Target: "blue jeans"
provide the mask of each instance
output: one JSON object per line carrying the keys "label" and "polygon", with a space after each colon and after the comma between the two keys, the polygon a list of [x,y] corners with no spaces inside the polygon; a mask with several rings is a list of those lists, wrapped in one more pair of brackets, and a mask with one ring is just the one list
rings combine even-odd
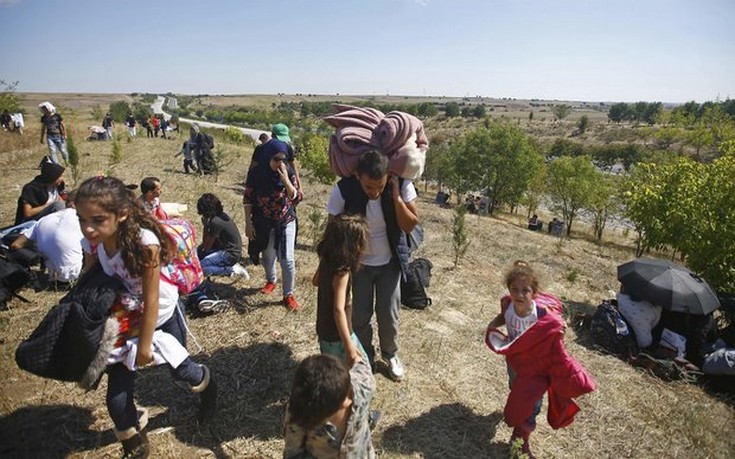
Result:
{"label": "blue jeans", "polygon": [[[135,372],[129,370],[122,362],[107,366],[108,386],[106,400],[108,411],[117,431],[123,431],[132,427],[137,427],[137,412],[134,402]],[[175,379],[186,382],[191,386],[198,386],[204,379],[204,368],[188,357],[175,369],[169,366],[170,372]],[[172,317],[158,329],[173,335],[182,345],[186,345],[186,331],[180,303]]]}
{"label": "blue jeans", "polygon": [[57,157],[57,151],[60,151],[65,163],[69,163],[69,158],[67,149],[66,142],[61,135],[54,135],[52,136],[47,136],[47,143],[49,151],[49,155],[52,161],[57,164],[61,164]]}
{"label": "blue jeans", "polygon": [[231,254],[225,251],[217,251],[206,254],[202,252],[199,256],[202,269],[205,275],[211,275],[230,276],[233,272],[232,267],[238,262]]}
{"label": "blue jeans", "polygon": [[374,312],[376,316],[381,354],[384,359],[390,359],[398,352],[397,342],[399,319],[401,269],[397,262],[393,261],[383,266],[368,266],[364,265],[353,275],[352,288],[353,316],[353,327],[357,336],[364,347],[371,362],[375,359],[375,349],[372,343],[373,332],[372,327],[372,317]]}
{"label": "blue jeans", "polygon": [[[536,426],[536,418],[539,414],[541,410],[542,405],[543,397],[534,404],[534,409],[532,415],[524,421],[531,432]],[[508,375],[509,377],[509,387],[512,388],[512,383],[516,376],[516,373],[510,365],[506,362]]]}
{"label": "blue jeans", "polygon": [[[336,342],[330,341],[319,341],[320,351],[322,354],[326,354],[334,356],[340,359],[344,363],[346,363],[346,350],[344,345],[341,340]],[[364,361],[369,364],[369,360],[367,354],[354,331],[351,335],[351,339]]]}
{"label": "blue jeans", "polygon": [[275,265],[277,257],[280,262],[283,280],[282,287],[284,297],[293,294],[296,274],[294,252],[295,254],[296,221],[294,220],[287,224],[285,230],[285,243],[280,244],[277,251],[274,245],[275,230],[271,230],[267,247],[262,253],[262,262],[265,272],[267,282],[276,283],[277,277]]}

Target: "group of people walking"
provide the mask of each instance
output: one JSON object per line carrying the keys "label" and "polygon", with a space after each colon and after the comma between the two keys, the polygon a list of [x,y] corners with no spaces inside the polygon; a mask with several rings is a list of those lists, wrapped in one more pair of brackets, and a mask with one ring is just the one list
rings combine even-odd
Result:
{"label": "group of people walking", "polygon": [[[316,249],[320,261],[311,281],[317,289],[316,328],[321,355],[306,358],[297,368],[284,420],[285,457],[375,457],[369,429],[377,417],[369,406],[375,394],[374,372],[378,371],[378,352],[388,375],[395,381],[404,380],[407,371],[399,357],[399,334],[400,282],[408,272],[409,252],[407,236],[419,222],[416,189],[411,181],[390,174],[387,156],[376,149],[361,154],[354,175],[339,179],[326,201],[327,225]],[[93,177],[83,182],[72,199],[83,239],[85,271],[98,264],[107,274],[121,278],[132,299],[120,317],[137,325],[109,357],[107,406],[126,457],[147,457],[150,450],[145,431],[148,416],[132,401],[136,370],[158,364],[168,364],[174,377],[187,383],[200,397],[198,419],[205,423],[215,414],[217,401],[216,373],[192,360],[185,348],[185,322],[177,286],[162,280],[161,272],[171,260],[174,248],[161,223],[168,217],[160,204],[161,182],[152,176],[141,181],[141,194],[136,200],[122,181],[112,177]],[[287,125],[275,124],[254,151],[243,191],[244,233],[248,241],[247,258],[265,271],[261,293],[271,295],[280,287],[283,306],[293,312],[302,308],[296,298],[296,239],[298,231],[297,208],[304,196]],[[226,213],[218,196],[207,192],[197,200],[197,212],[202,217],[203,237],[197,252],[205,275],[252,278],[241,262],[243,241],[235,219]],[[535,339],[545,340],[557,331],[559,320],[538,308],[534,299],[540,290],[535,274],[527,263],[515,264],[505,281],[511,295],[488,329],[487,344],[501,354],[507,351],[492,339],[491,329],[506,324],[512,342],[537,322],[545,324]],[[56,199],[43,200],[60,187],[57,151],[66,159],[64,122],[51,106],[42,105],[42,139],[46,135],[51,161],[23,195],[16,222],[56,210]],[[513,437],[522,440],[524,452],[530,455],[529,436],[534,427],[542,396],[548,386],[528,385],[536,372],[548,371],[537,365],[528,371],[527,360],[508,357],[508,369],[513,399],[506,408],[506,419],[512,419]],[[200,150],[210,143],[195,124],[182,150],[185,172],[206,168]],[[595,388],[590,378],[584,387],[574,387],[576,397]],[[561,422],[569,422],[575,411],[570,406]],[[378,350],[374,344],[373,316],[377,325]],[[199,299],[208,297],[206,291],[193,292]],[[556,345],[547,352],[564,352]]]}

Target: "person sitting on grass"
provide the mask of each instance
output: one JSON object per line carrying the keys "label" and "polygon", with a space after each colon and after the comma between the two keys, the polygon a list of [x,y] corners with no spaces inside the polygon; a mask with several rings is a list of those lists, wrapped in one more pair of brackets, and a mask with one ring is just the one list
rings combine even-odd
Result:
{"label": "person sitting on grass", "polygon": [[140,182],[141,195],[138,200],[138,201],[147,212],[159,220],[167,220],[168,216],[161,206],[160,199],[162,188],[160,180],[156,177],[146,177]]}
{"label": "person sitting on grass", "polygon": [[66,202],[66,209],[48,215],[40,219],[32,226],[22,231],[10,246],[11,250],[17,251],[28,246],[34,246],[43,257],[46,270],[51,281],[67,284],[75,281],[80,274],[83,262],[83,254],[81,242],[83,238],[74,204],[75,192],[71,191],[68,195]]}
{"label": "person sitting on grass", "polygon": [[372,443],[370,427],[370,406],[375,394],[375,379],[367,362],[358,358],[349,370],[339,359],[331,355],[321,354],[310,356],[303,360],[296,370],[283,425],[285,444],[283,457],[287,459],[294,458],[314,457],[375,458],[375,451]]}
{"label": "person sitting on grass", "polygon": [[204,230],[202,243],[197,250],[204,275],[239,276],[246,280],[250,278],[248,271],[238,263],[242,254],[242,239],[238,228],[232,218],[224,212],[222,204],[218,197],[210,193],[204,193],[197,202],[197,212],[201,216]]}
{"label": "person sitting on grass", "polygon": [[23,186],[20,197],[18,199],[14,226],[32,220],[37,220],[47,215],[66,208],[66,204],[63,198],[64,183],[63,176],[65,168],[59,164],[49,161],[43,161],[41,165],[41,173],[35,177],[32,181]]}

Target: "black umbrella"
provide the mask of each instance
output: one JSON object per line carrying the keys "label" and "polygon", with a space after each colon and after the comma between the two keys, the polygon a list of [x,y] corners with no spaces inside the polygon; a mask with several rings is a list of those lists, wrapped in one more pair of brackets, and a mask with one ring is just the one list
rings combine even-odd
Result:
{"label": "black umbrella", "polygon": [[619,280],[623,286],[624,292],[672,311],[698,315],[706,315],[718,308],[720,304],[717,296],[713,289],[701,278],[688,269],[664,260],[640,258],[619,265],[617,271]]}

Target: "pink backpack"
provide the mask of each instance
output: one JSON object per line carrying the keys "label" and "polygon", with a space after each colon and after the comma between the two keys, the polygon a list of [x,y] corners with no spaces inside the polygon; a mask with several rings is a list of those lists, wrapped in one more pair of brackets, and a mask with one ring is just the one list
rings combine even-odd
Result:
{"label": "pink backpack", "polygon": [[204,279],[204,274],[197,253],[197,241],[196,230],[192,223],[183,218],[173,218],[161,221],[163,228],[174,244],[175,250],[174,256],[170,264],[163,268],[161,272],[161,278],[165,281],[177,286],[181,294],[188,294],[200,285]]}

